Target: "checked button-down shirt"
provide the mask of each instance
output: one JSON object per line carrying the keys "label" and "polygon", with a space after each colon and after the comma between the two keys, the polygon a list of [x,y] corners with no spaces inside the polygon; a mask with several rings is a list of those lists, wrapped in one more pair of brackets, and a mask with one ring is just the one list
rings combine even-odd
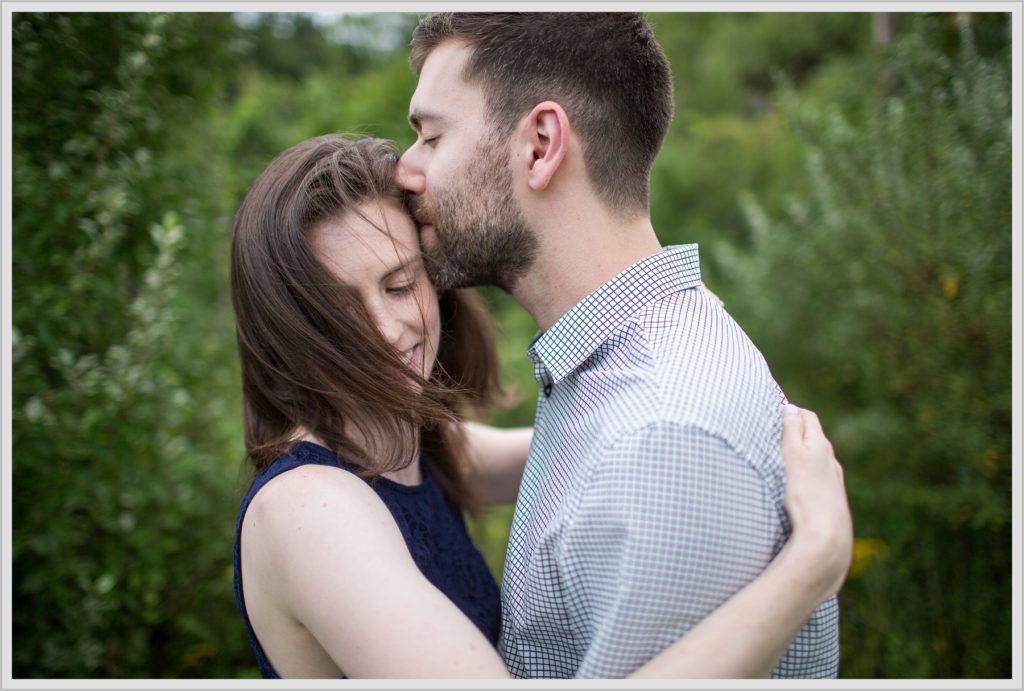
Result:
{"label": "checked button-down shirt", "polygon": [[[630,267],[584,299],[532,343],[529,350],[540,389],[534,438],[513,519],[503,580],[503,630],[499,648],[514,677],[624,677],[664,649],[760,573],[783,546],[790,531],[783,508],[785,478],[780,450],[782,393],[758,350],[714,298],[702,291],[696,245],[669,248]],[[838,665],[838,604],[833,597],[817,609],[772,674],[777,677],[835,677]]]}

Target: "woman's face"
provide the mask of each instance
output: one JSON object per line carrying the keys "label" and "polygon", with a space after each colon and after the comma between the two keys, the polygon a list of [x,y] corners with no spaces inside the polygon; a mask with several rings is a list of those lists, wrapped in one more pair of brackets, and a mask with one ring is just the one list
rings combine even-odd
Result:
{"label": "woman's face", "polygon": [[390,200],[373,200],[340,217],[320,222],[311,228],[311,243],[321,262],[342,282],[357,291],[363,303],[387,342],[397,350],[406,365],[424,377],[429,377],[435,362],[440,336],[440,322],[438,297],[426,274],[414,225],[407,213],[398,203]]}

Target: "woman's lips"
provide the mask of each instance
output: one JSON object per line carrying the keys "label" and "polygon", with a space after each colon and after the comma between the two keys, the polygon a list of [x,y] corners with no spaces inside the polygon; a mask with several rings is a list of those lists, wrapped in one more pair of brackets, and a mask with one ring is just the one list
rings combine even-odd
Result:
{"label": "woman's lips", "polygon": [[415,370],[417,367],[419,358],[420,346],[417,345],[403,353],[403,362],[408,367]]}

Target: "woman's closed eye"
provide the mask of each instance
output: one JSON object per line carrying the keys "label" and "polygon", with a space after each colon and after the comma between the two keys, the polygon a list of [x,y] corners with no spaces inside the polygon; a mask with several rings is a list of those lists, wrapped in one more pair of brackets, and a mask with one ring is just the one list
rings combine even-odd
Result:
{"label": "woman's closed eye", "polygon": [[412,280],[398,285],[391,286],[386,288],[386,294],[399,296],[410,293],[414,291],[416,287],[416,281]]}
{"label": "woman's closed eye", "polygon": [[425,268],[417,253],[416,258],[411,258],[400,266],[387,273],[382,279],[382,284],[384,291],[387,295],[399,297],[415,292],[420,286],[421,281],[426,280]]}

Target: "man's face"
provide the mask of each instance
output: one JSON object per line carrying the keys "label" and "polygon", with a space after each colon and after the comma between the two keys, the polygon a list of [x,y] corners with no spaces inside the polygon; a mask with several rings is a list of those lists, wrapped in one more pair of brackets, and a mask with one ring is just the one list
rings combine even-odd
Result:
{"label": "man's face", "polygon": [[515,196],[508,143],[495,141],[487,124],[485,98],[479,86],[466,83],[461,76],[470,51],[459,43],[447,41],[433,50],[424,64],[417,88],[410,102],[410,123],[419,135],[416,143],[401,157],[396,173],[397,182],[408,192],[409,207],[420,228],[420,238],[431,279],[439,289],[494,284],[510,291],[532,263],[537,251],[537,239],[525,221]]}

